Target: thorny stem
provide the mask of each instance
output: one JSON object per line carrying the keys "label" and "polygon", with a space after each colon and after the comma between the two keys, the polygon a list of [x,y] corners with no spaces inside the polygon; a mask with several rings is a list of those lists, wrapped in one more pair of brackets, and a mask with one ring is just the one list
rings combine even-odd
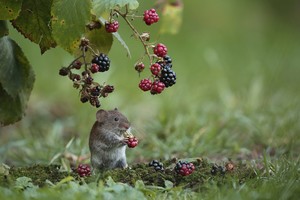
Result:
{"label": "thorny stem", "polygon": [[88,71],[87,65],[85,52],[85,48],[82,48],[82,52],[83,54],[82,55],[85,67],[85,71]]}
{"label": "thorny stem", "polygon": [[115,13],[116,12],[122,17],[132,30],[134,34],[141,42],[142,43],[145,50],[145,54],[149,57],[150,62],[152,65],[153,59],[150,53],[149,52],[148,46],[149,48],[149,46],[144,40],[141,36],[141,35],[131,23],[127,18],[128,15],[127,15],[129,11],[128,10],[128,5],[126,5],[126,9],[125,13],[122,13],[118,10],[114,9]]}

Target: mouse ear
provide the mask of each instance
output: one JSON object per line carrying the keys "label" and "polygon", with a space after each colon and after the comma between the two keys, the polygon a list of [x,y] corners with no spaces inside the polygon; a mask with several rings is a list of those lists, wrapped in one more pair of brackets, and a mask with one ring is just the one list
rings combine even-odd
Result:
{"label": "mouse ear", "polygon": [[102,120],[103,119],[104,119],[107,114],[107,111],[106,111],[102,109],[101,109],[97,111],[96,116],[97,121],[101,122]]}

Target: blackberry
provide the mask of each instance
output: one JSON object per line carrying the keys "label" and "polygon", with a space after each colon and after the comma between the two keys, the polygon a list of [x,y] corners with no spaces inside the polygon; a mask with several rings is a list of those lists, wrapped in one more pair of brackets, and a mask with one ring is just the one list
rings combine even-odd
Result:
{"label": "blackberry", "polygon": [[144,70],[145,66],[142,62],[140,62],[135,65],[135,70],[140,73]]}
{"label": "blackberry", "polygon": [[92,63],[94,63],[98,65],[99,67],[99,72],[103,72],[109,70],[110,64],[110,60],[107,55],[106,55],[102,53],[97,57],[94,57],[92,61]]}
{"label": "blackberry", "polygon": [[144,91],[147,91],[151,89],[152,85],[152,83],[150,79],[145,79],[141,80],[139,84],[139,88]]}
{"label": "blackberry", "polygon": [[94,63],[93,63],[90,68],[90,71],[93,73],[97,73],[98,72],[100,67],[99,66],[98,64]]}
{"label": "blackberry", "polygon": [[158,14],[157,14],[155,9],[152,9],[144,11],[144,15],[143,19],[144,21],[148,26],[159,21],[159,17]]}
{"label": "blackberry", "polygon": [[164,44],[160,43],[158,43],[153,49],[154,54],[158,56],[159,57],[163,57],[167,55],[167,48]]}
{"label": "blackberry", "polygon": [[92,175],[91,174],[91,167],[87,164],[79,164],[78,168],[76,170],[79,175],[79,176],[83,177]]}
{"label": "blackberry", "polygon": [[150,66],[150,70],[153,75],[158,76],[161,70],[161,65],[159,63],[155,63]]}
{"label": "blackberry", "polygon": [[219,165],[215,164],[212,166],[211,173],[212,175],[216,175],[219,171],[221,174],[221,175],[225,175],[226,171],[226,168],[222,166],[217,166]]}
{"label": "blackberry", "polygon": [[150,166],[148,167],[155,167],[153,168],[157,171],[163,171],[164,169],[163,164],[160,162],[156,160],[152,160],[148,165]]}
{"label": "blackberry", "polygon": [[137,138],[133,136],[129,136],[128,138],[127,145],[129,148],[133,148],[137,146],[138,144],[138,139]]}
{"label": "blackberry", "polygon": [[173,71],[169,65],[166,65],[161,71],[160,81],[164,83],[166,87],[170,87],[176,83],[176,73]]}
{"label": "blackberry", "polygon": [[168,64],[170,66],[171,65],[172,67],[171,63],[172,65],[172,60],[170,56],[168,55],[167,55],[163,57],[163,59],[167,66]]}
{"label": "blackberry", "polygon": [[105,22],[105,28],[108,33],[112,33],[117,32],[118,28],[119,28],[119,24],[118,21],[108,22],[109,21]]}
{"label": "blackberry", "polygon": [[155,81],[154,83],[153,81],[150,92],[152,95],[159,94],[164,90],[165,86],[165,85],[164,83],[159,81]]}
{"label": "blackberry", "polygon": [[175,169],[175,171],[176,173],[181,175],[184,176],[190,175],[195,169],[194,165],[195,164],[184,161],[180,161],[176,164]]}

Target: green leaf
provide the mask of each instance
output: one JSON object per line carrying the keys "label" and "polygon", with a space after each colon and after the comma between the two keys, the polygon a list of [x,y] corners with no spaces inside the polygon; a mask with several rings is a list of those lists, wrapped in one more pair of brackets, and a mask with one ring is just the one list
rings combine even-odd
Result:
{"label": "green leaf", "polygon": [[94,0],[93,3],[93,11],[97,16],[101,16],[103,12],[108,11],[111,9],[117,8],[117,7],[121,8],[125,6],[126,5],[128,5],[128,7],[130,10],[134,10],[138,8],[139,4],[137,0]]}
{"label": "green leaf", "polygon": [[[117,38],[117,39],[125,49],[127,53],[127,55],[130,59],[131,58],[131,54],[129,48],[118,32],[115,32],[111,34],[116,38]],[[100,17],[99,20],[103,23],[101,24],[105,24],[105,20],[106,21],[103,17]]]}
{"label": "green leaf", "polygon": [[[85,38],[89,39],[89,44],[97,53],[98,51],[101,53],[108,54],[108,52],[109,52],[113,42],[113,38],[111,33],[107,33],[104,26],[103,26],[99,29],[93,29],[92,31],[88,30],[87,31],[84,35]],[[80,41],[77,42],[73,44],[75,45],[71,48],[77,49],[75,55],[78,56],[82,54],[79,48]],[[91,54],[87,54],[86,57],[87,60],[91,60],[93,58]]]}
{"label": "green leaf", "polygon": [[12,40],[7,36],[5,36],[0,39],[1,52],[0,50],[0,98],[1,96],[0,105],[0,125],[7,125],[15,122],[20,120],[25,110],[27,102],[29,98],[31,91],[33,87],[34,79],[34,74],[30,65],[27,59],[24,55],[20,47]]}
{"label": "green leaf", "polygon": [[52,0],[27,0],[23,2],[22,9],[19,15],[16,19],[12,21],[13,26],[21,33],[27,38],[33,42],[39,45],[42,53],[51,48],[56,46],[56,43],[51,34],[51,29],[50,25],[51,17],[51,10]]}
{"label": "green leaf", "polygon": [[167,4],[165,5],[162,14],[161,24],[160,31],[161,34],[168,33],[173,34],[177,34],[181,26],[182,22],[182,17],[183,5],[179,4],[171,5],[173,4]]}
{"label": "green leaf", "polygon": [[0,20],[0,37],[2,37],[6,35],[8,35],[9,32],[6,21],[2,20]]}
{"label": "green leaf", "polygon": [[16,18],[18,16],[21,9],[22,1],[24,0],[0,0],[0,20],[10,20]]}
{"label": "green leaf", "polygon": [[85,31],[85,26],[91,18],[90,10],[91,10],[91,0],[53,0],[52,11],[52,33],[54,38],[58,45],[59,45],[67,51],[73,53],[79,47],[75,45],[80,39]]}

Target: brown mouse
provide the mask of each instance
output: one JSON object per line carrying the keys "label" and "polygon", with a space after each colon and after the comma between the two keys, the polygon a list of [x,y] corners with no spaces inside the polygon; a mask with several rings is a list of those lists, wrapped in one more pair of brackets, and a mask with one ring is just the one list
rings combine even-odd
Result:
{"label": "brown mouse", "polygon": [[96,121],[93,126],[90,133],[89,142],[89,146],[91,154],[91,163],[93,170],[101,170],[117,168],[127,168],[126,153],[126,147],[128,139],[124,137],[124,133],[130,128],[130,123],[126,117],[116,109],[108,111],[101,109],[96,112]]}

